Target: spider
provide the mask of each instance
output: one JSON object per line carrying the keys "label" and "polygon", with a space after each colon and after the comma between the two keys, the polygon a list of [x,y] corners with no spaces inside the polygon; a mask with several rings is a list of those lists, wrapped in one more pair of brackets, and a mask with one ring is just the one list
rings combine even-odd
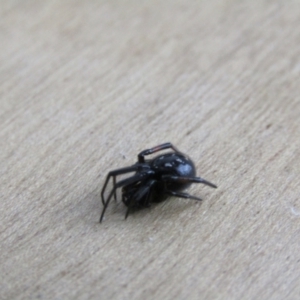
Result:
{"label": "spider", "polygon": [[[217,186],[199,177],[196,177],[196,172],[194,164],[190,158],[181,152],[170,143],[165,143],[143,151],[138,154],[138,160],[134,165],[110,171],[107,176],[101,192],[101,196],[103,205],[103,209],[100,218],[100,223],[102,222],[105,212],[112,197],[116,200],[116,192],[118,188],[122,188],[122,201],[128,207],[125,216],[125,220],[128,216],[130,210],[141,208],[149,207],[152,202],[159,202],[164,200],[169,196],[191,199],[201,201],[202,199],[180,191],[187,188],[193,183],[202,183],[216,189]],[[173,152],[162,154],[149,160],[145,160],[145,156],[158,152],[166,149],[172,149]],[[113,187],[105,202],[104,193],[111,177],[113,178]],[[134,171],[134,175],[125,179],[116,182],[116,176]]]}

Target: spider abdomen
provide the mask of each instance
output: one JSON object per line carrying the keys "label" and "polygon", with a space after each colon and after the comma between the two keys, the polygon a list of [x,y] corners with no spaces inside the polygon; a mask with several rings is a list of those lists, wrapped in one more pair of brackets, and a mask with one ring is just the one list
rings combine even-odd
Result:
{"label": "spider abdomen", "polygon": [[[168,175],[182,177],[194,177],[196,174],[196,170],[194,164],[191,159],[190,159],[185,155],[181,153],[168,153],[159,156],[153,159],[151,163],[151,169],[155,171],[155,176],[159,181],[163,175]],[[168,182],[166,186],[170,189],[178,191],[178,190],[182,190],[188,187],[192,183],[182,182]]]}

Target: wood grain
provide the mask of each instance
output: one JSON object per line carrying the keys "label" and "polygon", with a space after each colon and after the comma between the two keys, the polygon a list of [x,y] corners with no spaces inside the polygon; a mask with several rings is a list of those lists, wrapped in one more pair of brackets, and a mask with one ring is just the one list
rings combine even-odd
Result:
{"label": "wood grain", "polygon": [[[298,1],[243,1],[231,0],[195,1],[191,0],[111,1],[26,1],[16,0],[3,2],[0,9],[0,52],[1,154],[1,206],[0,299],[300,299],[300,206],[299,201],[300,157],[300,33],[299,29],[300,9]],[[139,151],[167,141],[171,142],[194,159],[199,175],[219,185],[217,191],[197,184],[190,187],[189,192],[205,199],[202,203],[175,198],[134,214],[124,221],[125,208],[122,203],[111,203],[102,225],[98,223],[101,207],[99,193],[108,170],[133,164]]]}

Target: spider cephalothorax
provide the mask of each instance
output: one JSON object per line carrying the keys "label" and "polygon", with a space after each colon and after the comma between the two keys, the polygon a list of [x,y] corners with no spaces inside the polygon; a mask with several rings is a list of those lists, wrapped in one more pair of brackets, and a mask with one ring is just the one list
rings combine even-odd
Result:
{"label": "spider cephalothorax", "polygon": [[[202,183],[214,188],[218,187],[200,177],[196,177],[196,172],[194,164],[188,156],[180,152],[170,143],[166,143],[150,149],[145,150],[138,154],[138,162],[131,166],[115,170],[108,173],[101,194],[102,202],[104,206],[100,218],[100,223],[102,222],[104,214],[113,195],[116,199],[116,190],[122,187],[122,201],[127,206],[126,219],[131,209],[149,207],[152,202],[158,202],[163,200],[169,195],[183,198],[187,198],[197,200],[202,200],[199,198],[180,191],[185,189],[192,183]],[[149,160],[145,160],[145,156],[166,149],[172,149],[174,152],[163,154]],[[104,197],[104,193],[107,186],[108,182],[111,177],[113,177],[113,188],[105,202]],[[116,176],[134,171],[134,175],[116,183]]]}

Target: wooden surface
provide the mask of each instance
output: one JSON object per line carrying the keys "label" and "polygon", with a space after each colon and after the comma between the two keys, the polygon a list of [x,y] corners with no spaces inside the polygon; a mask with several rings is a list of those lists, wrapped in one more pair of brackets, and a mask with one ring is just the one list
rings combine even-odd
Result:
{"label": "wooden surface", "polygon": [[[0,30],[1,172],[1,206],[0,299],[300,299],[300,187],[300,123],[300,7],[297,1],[221,0],[205,1],[169,0],[134,1],[29,1],[14,0],[1,2]],[[101,225],[97,222],[102,208],[99,193],[108,170],[133,164],[139,151],[167,141],[171,142],[194,159],[199,175],[219,185],[217,190],[194,184],[188,191],[204,199],[203,203],[175,198],[131,215],[124,222],[125,206],[112,202]]]}

